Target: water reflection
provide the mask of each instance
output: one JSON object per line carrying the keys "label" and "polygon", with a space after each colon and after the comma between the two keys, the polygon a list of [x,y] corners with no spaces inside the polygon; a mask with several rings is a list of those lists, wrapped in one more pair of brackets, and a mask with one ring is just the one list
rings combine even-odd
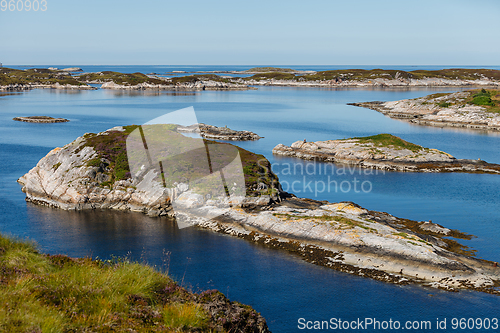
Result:
{"label": "water reflection", "polygon": [[8,96],[12,95],[16,95],[21,94],[26,92],[28,91],[0,91],[0,97]]}
{"label": "water reflection", "polygon": [[93,90],[74,89],[59,89],[45,88],[47,89],[43,89],[52,94],[57,95],[80,95],[88,93],[92,91]]}
{"label": "water reflection", "polygon": [[141,213],[106,210],[74,211],[68,211],[35,205],[27,203],[27,211],[28,227],[32,229],[30,233],[42,235],[39,241],[43,248],[53,252],[60,248],[60,244],[65,244],[64,251],[69,254],[79,256],[92,254],[87,252],[93,250],[103,253],[119,255],[124,255],[132,249],[138,249],[158,246],[161,250],[165,240],[177,236],[179,229],[174,219],[164,218],[151,218]]}
{"label": "water reflection", "polygon": [[148,96],[146,97],[155,96],[192,96],[200,94],[200,92],[192,91],[186,91],[164,90],[121,90],[107,89],[103,89],[105,95],[110,95],[114,97],[143,97]]}

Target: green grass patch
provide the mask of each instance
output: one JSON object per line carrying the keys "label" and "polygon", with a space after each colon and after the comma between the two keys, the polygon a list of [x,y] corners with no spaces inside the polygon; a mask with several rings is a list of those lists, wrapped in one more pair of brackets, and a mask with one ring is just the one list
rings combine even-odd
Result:
{"label": "green grass patch", "polygon": [[439,93],[433,94],[423,97],[424,101],[420,104],[424,105],[433,103],[438,106],[446,108],[452,105],[456,105],[459,108],[465,107],[467,105],[475,105],[484,107],[485,111],[491,113],[500,113],[500,90],[492,90],[482,89],[480,90],[474,90],[465,92],[465,96],[454,98],[448,98],[444,101],[436,101],[436,99],[442,97],[449,96],[453,93]]}
{"label": "green grass patch", "polygon": [[470,104],[484,107],[487,112],[496,114],[500,113],[500,90],[490,90],[482,89],[480,90],[476,90],[470,92],[469,98],[466,99],[466,103]]}
{"label": "green grass patch", "polygon": [[357,137],[351,138],[357,140],[361,143],[371,143],[376,146],[381,147],[388,147],[398,149],[407,149],[413,152],[422,151],[423,147],[406,141],[396,136],[389,134],[379,134],[374,136],[362,137]]}
{"label": "green grass patch", "polygon": [[495,106],[495,104],[492,100],[492,96],[491,92],[487,91],[483,88],[481,91],[473,95],[471,103],[475,105],[484,106]]}
{"label": "green grass patch", "polygon": [[168,327],[177,327],[183,330],[188,330],[194,328],[200,329],[204,327],[207,320],[206,315],[201,307],[196,305],[179,303],[175,303],[171,304],[167,304],[163,307],[162,311],[163,319],[163,323]]}
{"label": "green grass patch", "polygon": [[100,166],[102,162],[100,158],[95,158],[93,159],[92,159],[87,162],[87,166],[95,167],[99,167]]}

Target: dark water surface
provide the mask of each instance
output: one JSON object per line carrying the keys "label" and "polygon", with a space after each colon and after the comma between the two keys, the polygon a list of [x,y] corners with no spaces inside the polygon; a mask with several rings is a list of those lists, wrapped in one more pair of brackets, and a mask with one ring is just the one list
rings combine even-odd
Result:
{"label": "dark water surface", "polygon": [[[350,200],[370,209],[385,211],[397,216],[420,220],[428,220],[478,236],[464,243],[478,250],[478,257],[499,261],[500,253],[500,177],[495,175],[456,174],[378,173],[355,169],[342,173],[339,167],[319,175],[319,165],[306,167],[308,162],[272,156],[271,150],[278,143],[288,144],[305,138],[311,141],[390,133],[417,144],[446,151],[459,158],[471,158],[500,163],[499,135],[494,133],[420,127],[388,118],[374,111],[345,105],[349,102],[411,98],[451,89],[380,90],[259,87],[252,91],[175,93],[92,91],[67,92],[48,90],[0,95],[0,232],[35,239],[43,251],[79,256],[91,255],[106,258],[125,255],[157,265],[194,290],[219,289],[231,298],[253,306],[266,317],[272,332],[295,332],[298,318],[313,320],[328,320],[332,317],[348,319],[371,317],[380,320],[430,320],[433,324],[439,318],[499,316],[500,298],[474,292],[449,293],[415,286],[401,287],[352,276],[309,264],[288,253],[257,246],[242,240],[194,228],[178,229],[172,220],[151,218],[135,213],[101,211],[70,212],[27,204],[16,180],[30,169],[52,148],[68,143],[86,132],[98,132],[117,125],[140,124],[168,112],[193,105],[200,122],[242,130],[251,130],[266,138],[257,141],[239,143],[243,148],[265,155],[273,164],[285,188],[295,183],[294,194],[333,202]],[[71,122],[60,124],[34,124],[11,121],[14,116],[45,115],[69,118]],[[332,188],[321,191],[321,185],[329,180]],[[366,191],[353,188],[364,183]],[[344,186],[335,188],[333,181]]]}

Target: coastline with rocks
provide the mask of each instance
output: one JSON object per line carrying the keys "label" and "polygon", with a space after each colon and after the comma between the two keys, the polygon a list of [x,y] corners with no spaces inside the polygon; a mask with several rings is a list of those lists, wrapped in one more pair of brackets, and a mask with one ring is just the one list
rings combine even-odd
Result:
{"label": "coastline with rocks", "polygon": [[[170,189],[163,186],[157,170],[144,170],[141,178],[130,178],[130,172],[119,168],[124,151],[123,142],[135,127],[117,127],[98,134],[87,134],[61,148],[55,148],[39,161],[37,165],[18,180],[29,202],[69,210],[98,209],[110,209],[138,211],[153,216],[175,217],[178,224],[184,223],[245,239],[262,245],[286,250],[303,257],[306,261],[348,273],[397,284],[415,283],[447,290],[471,289],[496,294],[500,279],[500,271],[492,262],[474,258],[471,251],[453,239],[470,239],[469,235],[428,222],[420,222],[398,218],[386,213],[369,211],[352,203],[333,203],[298,198],[282,191],[276,176],[272,174],[269,162],[262,156],[238,148],[242,159],[247,191],[246,195],[238,197],[203,197],[197,194],[186,184],[179,183]],[[174,199],[182,202],[186,210],[174,211],[171,206]],[[121,148],[107,153],[106,145]],[[267,171],[266,178],[262,177],[263,171]]]}
{"label": "coastline with rocks", "polygon": [[0,85],[0,91],[28,91],[34,89],[45,89],[68,90],[97,90],[98,88],[86,85],[61,84],[57,82],[53,84],[39,84],[37,83],[17,84]]}
{"label": "coastline with rocks", "polygon": [[258,80],[252,79],[239,79],[234,82],[258,86],[280,86],[303,87],[343,88],[410,88],[433,87],[496,87],[500,86],[500,81],[492,80],[464,80],[442,79],[429,78],[423,79],[404,80],[394,79],[379,79],[369,80],[338,80],[334,79],[330,80],[321,80],[301,81],[281,79],[262,79]]}
{"label": "coastline with rocks", "polygon": [[106,82],[101,85],[100,89],[127,90],[169,90],[192,91],[215,90],[245,90],[252,89],[247,86],[241,84],[226,82],[220,82],[208,80],[206,81],[188,82],[184,83],[174,84],[169,84],[168,82],[157,84],[146,83],[142,83],[135,85],[127,85],[117,84],[113,82]]}
{"label": "coastline with rocks", "polygon": [[[214,90],[244,90],[253,89],[257,86],[323,87],[324,88],[384,88],[441,87],[500,87],[500,70],[454,68],[456,69],[403,71],[395,70],[384,70],[380,69],[366,70],[358,69],[317,71],[303,71],[286,68],[262,67],[250,69],[246,71],[220,71],[187,73],[183,71],[170,72],[174,75],[185,74],[191,75],[170,77],[152,73],[148,74],[138,73],[123,73],[108,71],[78,74],[81,68],[70,68],[61,70],[51,67],[46,69],[17,70],[3,67],[0,71],[0,90],[14,91],[41,88],[64,89],[98,89],[88,84],[101,84],[101,89],[129,90],[184,90],[191,91]],[[254,74],[249,77],[236,77],[219,76],[214,73],[227,74]]]}

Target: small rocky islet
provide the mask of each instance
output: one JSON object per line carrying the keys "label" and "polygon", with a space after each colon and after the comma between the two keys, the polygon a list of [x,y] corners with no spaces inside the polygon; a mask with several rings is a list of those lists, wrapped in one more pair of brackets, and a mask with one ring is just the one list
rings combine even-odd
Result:
{"label": "small rocky islet", "polygon": [[250,131],[239,131],[228,128],[227,126],[221,127],[201,123],[188,126],[177,126],[177,131],[181,133],[200,133],[201,136],[206,139],[218,140],[235,141],[253,141],[261,139],[262,137]]}
{"label": "small rocky islet", "polygon": [[56,118],[48,116],[22,116],[20,117],[14,117],[13,120],[16,121],[34,123],[58,123],[69,122],[69,120],[64,118]]}
{"label": "small rocky islet", "polygon": [[309,160],[313,160],[358,166],[358,167],[403,172],[456,172],[500,174],[500,165],[485,162],[481,160],[457,159],[449,154],[439,150],[427,148],[408,142],[390,134],[381,134],[372,136],[344,139],[311,142],[297,141],[288,146],[279,144],[273,148],[273,154]]}
{"label": "small rocky islet", "polygon": [[[177,223],[188,222],[192,225],[241,238],[265,246],[287,250],[300,256],[306,261],[348,273],[397,284],[416,283],[447,290],[471,289],[496,294],[500,279],[500,271],[494,262],[473,258],[474,251],[460,244],[456,239],[469,239],[473,236],[426,221],[414,221],[396,217],[386,213],[370,211],[350,202],[336,203],[297,198],[281,189],[278,178],[271,170],[270,164],[265,157],[228,144],[207,141],[211,148],[226,147],[237,149],[241,157],[246,191],[239,197],[226,197],[200,196],[186,183],[173,183],[169,189],[164,186],[169,172],[152,169],[141,170],[141,177],[131,177],[131,168],[127,162],[126,139],[138,126],[121,126],[96,134],[87,134],[61,148],[55,148],[39,161],[37,165],[18,180],[29,202],[69,210],[98,209],[112,209],[137,211],[153,216],[163,216],[176,219]],[[172,199],[180,199],[189,209],[185,211],[173,210]],[[175,126],[168,126],[174,139],[180,134]]]}

